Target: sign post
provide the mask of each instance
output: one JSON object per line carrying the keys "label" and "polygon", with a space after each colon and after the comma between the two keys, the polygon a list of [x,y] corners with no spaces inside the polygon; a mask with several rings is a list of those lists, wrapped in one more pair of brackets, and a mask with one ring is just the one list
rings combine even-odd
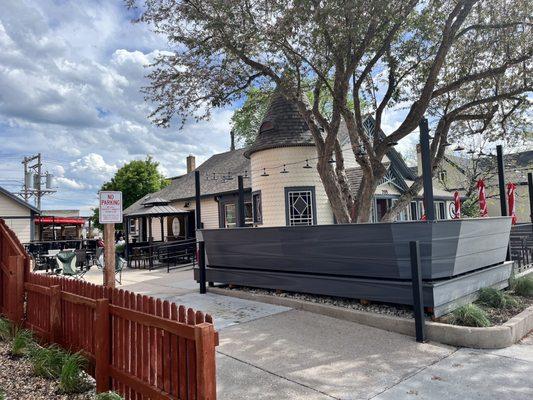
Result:
{"label": "sign post", "polygon": [[118,191],[99,191],[99,221],[104,227],[104,257],[105,265],[103,269],[104,272],[103,281],[104,286],[111,287],[115,287],[115,231],[114,227],[115,223],[123,223],[122,206],[122,192]]}

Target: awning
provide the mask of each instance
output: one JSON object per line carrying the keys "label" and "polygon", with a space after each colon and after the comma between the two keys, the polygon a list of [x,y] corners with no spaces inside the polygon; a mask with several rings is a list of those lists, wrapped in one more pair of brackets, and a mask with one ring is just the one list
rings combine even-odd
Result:
{"label": "awning", "polygon": [[40,224],[46,224],[67,225],[82,225],[86,222],[84,218],[62,217],[39,217],[35,219],[35,223]]}

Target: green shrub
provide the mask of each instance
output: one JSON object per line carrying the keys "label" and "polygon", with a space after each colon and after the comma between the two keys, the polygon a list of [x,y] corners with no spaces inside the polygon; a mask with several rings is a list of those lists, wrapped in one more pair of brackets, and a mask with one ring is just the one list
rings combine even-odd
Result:
{"label": "green shrub", "polygon": [[458,325],[468,326],[475,327],[487,327],[491,325],[486,313],[482,309],[477,306],[473,304],[468,304],[457,309],[453,311],[452,316],[452,323]]}
{"label": "green shrub", "polygon": [[524,277],[513,279],[511,284],[513,289],[516,294],[527,297],[533,297],[533,277],[529,276]]}
{"label": "green shrub", "polygon": [[478,300],[480,304],[490,307],[499,309],[517,307],[518,303],[513,297],[499,290],[492,288],[483,288],[479,290],[479,295]]}
{"label": "green shrub", "polygon": [[10,321],[6,320],[7,319],[0,318],[0,340],[3,341],[7,341],[12,339],[13,335],[13,327]]}
{"label": "green shrub", "polygon": [[4,393],[3,389],[0,388],[0,400],[5,400],[5,391]]}
{"label": "green shrub", "polygon": [[104,392],[106,393],[101,393],[96,395],[95,398],[95,400],[123,400],[121,396],[114,392]]}
{"label": "green shrub", "polygon": [[59,388],[64,393],[80,393],[86,391],[88,387],[88,383],[83,369],[86,367],[87,363],[86,359],[79,353],[69,354],[64,358],[61,370]]}
{"label": "green shrub", "polygon": [[30,353],[30,357],[34,372],[37,375],[49,379],[59,378],[60,377],[64,361],[69,355],[62,349],[54,344],[52,346],[46,347],[35,346]]}
{"label": "green shrub", "polygon": [[23,329],[16,329],[13,338],[11,342],[11,348],[10,352],[13,357],[21,357],[27,355],[31,349],[33,345],[33,337],[31,332],[27,330]]}

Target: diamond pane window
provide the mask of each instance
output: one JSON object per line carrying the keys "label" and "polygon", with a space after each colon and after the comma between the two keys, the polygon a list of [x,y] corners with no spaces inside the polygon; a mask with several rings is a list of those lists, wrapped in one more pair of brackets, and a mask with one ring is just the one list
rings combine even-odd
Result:
{"label": "diamond pane window", "polygon": [[313,225],[315,220],[314,212],[314,193],[312,189],[298,190],[294,190],[287,190],[288,224],[290,226],[305,225]]}

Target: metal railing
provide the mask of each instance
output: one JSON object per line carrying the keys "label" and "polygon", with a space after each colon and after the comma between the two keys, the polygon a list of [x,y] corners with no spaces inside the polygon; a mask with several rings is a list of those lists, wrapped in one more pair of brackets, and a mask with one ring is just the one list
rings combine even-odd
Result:
{"label": "metal railing", "polygon": [[533,267],[533,223],[522,223],[513,226],[511,230],[510,241],[510,252],[511,258],[515,263],[515,274],[523,272]]}
{"label": "metal railing", "polygon": [[178,241],[166,242],[157,242],[149,244],[138,244],[129,247],[127,257],[128,267],[133,268],[148,269],[150,270],[161,267],[166,267],[168,272],[173,268],[182,267],[187,264],[195,265],[196,261],[196,239],[192,238]]}

